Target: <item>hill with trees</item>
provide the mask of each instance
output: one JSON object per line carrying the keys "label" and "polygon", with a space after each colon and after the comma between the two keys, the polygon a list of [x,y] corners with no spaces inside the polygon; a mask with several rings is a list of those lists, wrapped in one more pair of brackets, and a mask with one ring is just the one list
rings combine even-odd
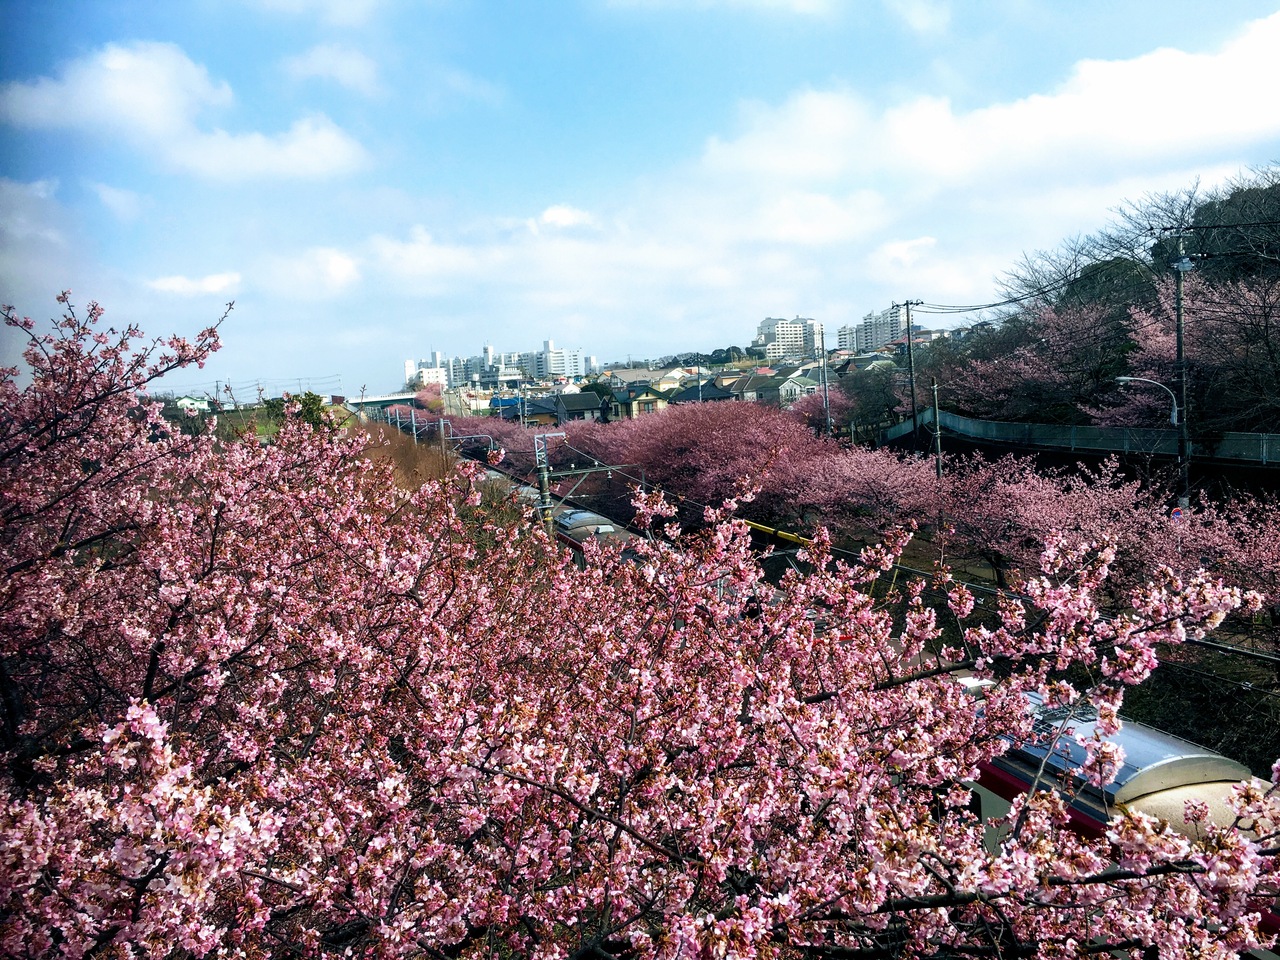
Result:
{"label": "hill with trees", "polygon": [[1116,376],[1142,377],[1177,386],[1181,372],[1176,367],[1175,262],[1189,268],[1184,293],[1185,359],[1192,434],[1209,436],[1225,431],[1274,432],[1280,415],[1280,169],[1265,168],[1210,191],[1193,186],[1180,192],[1150,196],[1122,208],[1113,224],[1093,236],[1071,240],[1057,250],[1029,255],[1003,278],[1008,301],[963,339],[933,346],[918,358],[917,386],[936,376],[944,404],[960,413],[986,419],[1141,426],[1167,423],[1170,405],[1160,390],[1120,390]]}

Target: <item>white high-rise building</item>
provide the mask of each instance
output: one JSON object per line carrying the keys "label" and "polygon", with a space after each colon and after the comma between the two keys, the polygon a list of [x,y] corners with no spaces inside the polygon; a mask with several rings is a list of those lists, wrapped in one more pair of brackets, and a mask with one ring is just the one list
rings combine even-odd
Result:
{"label": "white high-rise building", "polygon": [[815,356],[822,338],[822,324],[815,320],[798,316],[793,320],[778,318],[767,318],[760,324],[753,346],[764,347],[766,358],[771,361],[786,357],[809,358]]}
{"label": "white high-rise building", "polygon": [[585,357],[581,349],[556,348],[552,340],[546,340],[541,351],[500,353],[491,345],[486,345],[481,354],[467,358],[456,357],[448,358],[436,351],[428,359],[404,361],[405,384],[439,383],[446,387],[506,385],[524,380],[543,381],[559,379],[580,379],[598,366],[594,357]]}
{"label": "white high-rise building", "polygon": [[519,365],[532,380],[549,380],[561,378],[572,379],[583,377],[588,372],[581,349],[555,348],[553,340],[545,340],[543,350],[520,354]]}
{"label": "white high-rise building", "polygon": [[430,357],[417,360],[405,360],[405,384],[421,385],[427,383],[438,383],[447,388],[455,383],[451,362],[439,351],[433,351]]}
{"label": "white high-rise building", "polygon": [[[853,330],[854,335],[852,344],[845,349],[854,349],[860,353],[871,352],[894,341],[905,333],[905,311],[901,305],[895,305],[878,313],[868,313]],[[850,328],[843,328],[841,332],[841,347],[845,346],[844,331]]]}
{"label": "white high-rise building", "polygon": [[444,367],[424,367],[420,366],[405,383],[419,388],[428,384],[438,384],[445,389],[450,386],[449,370]]}

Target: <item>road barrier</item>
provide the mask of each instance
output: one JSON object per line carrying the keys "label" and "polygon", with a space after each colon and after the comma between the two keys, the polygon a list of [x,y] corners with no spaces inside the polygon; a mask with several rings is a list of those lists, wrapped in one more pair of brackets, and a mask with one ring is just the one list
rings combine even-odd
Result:
{"label": "road barrier", "polygon": [[[1023,446],[1073,451],[1096,451],[1178,457],[1177,430],[1156,428],[1127,428],[1006,422],[973,419],[942,411],[939,417],[941,428],[944,432],[973,439]],[[1229,432],[1207,437],[1191,437],[1191,459],[1229,460],[1280,467],[1280,435],[1236,432]],[[912,431],[912,422],[907,420],[882,431],[882,443],[908,436]],[[933,410],[926,408],[917,417],[921,427],[933,423]]]}

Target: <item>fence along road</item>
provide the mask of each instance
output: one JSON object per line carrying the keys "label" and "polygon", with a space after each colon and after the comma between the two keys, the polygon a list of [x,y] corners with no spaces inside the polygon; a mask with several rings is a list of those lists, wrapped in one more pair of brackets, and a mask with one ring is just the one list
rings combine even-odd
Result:
{"label": "fence along road", "polygon": [[[1176,430],[1157,428],[1124,428],[993,421],[967,418],[943,410],[939,416],[939,424],[944,431],[971,439],[1058,450],[1111,452],[1129,454],[1148,454],[1178,457],[1178,435]],[[1229,432],[1209,437],[1191,437],[1190,452],[1192,459],[1233,461],[1271,467],[1280,467],[1280,434]],[[888,442],[909,435],[912,431],[912,421],[906,420],[882,432],[881,441]],[[934,423],[933,409],[926,408],[917,415],[921,425]]]}

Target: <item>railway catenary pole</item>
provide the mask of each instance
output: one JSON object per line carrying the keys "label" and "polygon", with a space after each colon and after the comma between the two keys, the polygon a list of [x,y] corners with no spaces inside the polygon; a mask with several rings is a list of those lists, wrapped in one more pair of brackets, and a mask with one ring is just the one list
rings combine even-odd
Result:
{"label": "railway catenary pole", "polygon": [[539,513],[548,534],[553,535],[552,518],[553,507],[550,491],[550,471],[547,453],[547,440],[553,438],[563,438],[567,435],[563,432],[538,434],[533,437],[535,460],[538,473],[539,489]]}

